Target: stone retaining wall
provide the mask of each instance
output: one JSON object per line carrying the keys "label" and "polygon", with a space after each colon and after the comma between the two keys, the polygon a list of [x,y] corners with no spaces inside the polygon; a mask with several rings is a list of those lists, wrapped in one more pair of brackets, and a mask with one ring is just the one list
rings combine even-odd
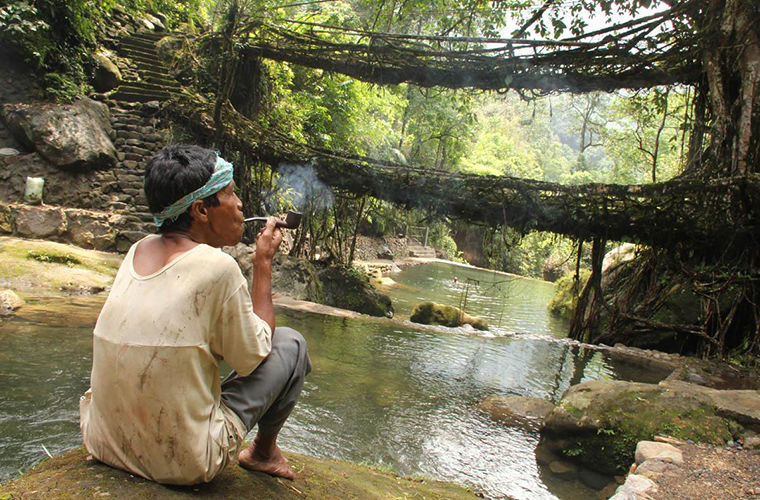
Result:
{"label": "stone retaining wall", "polygon": [[[109,94],[92,94],[92,98],[102,101],[108,106],[112,128],[111,137],[117,156],[116,165],[109,169],[65,170],[53,165],[30,147],[19,141],[0,120],[0,234],[49,239],[102,250],[121,251],[155,228],[143,192],[143,175],[145,164],[163,145],[171,142],[171,128],[159,119],[161,101],[133,102],[109,98]],[[0,105],[8,103],[39,103],[39,93],[32,72],[0,46],[0,66],[8,70],[0,82]],[[115,49],[119,39],[145,29],[145,25],[124,15],[115,14],[104,44],[108,49]],[[43,206],[24,206],[24,196],[26,177],[44,177]],[[140,78],[133,62],[125,58],[113,57],[126,83],[139,82]]]}

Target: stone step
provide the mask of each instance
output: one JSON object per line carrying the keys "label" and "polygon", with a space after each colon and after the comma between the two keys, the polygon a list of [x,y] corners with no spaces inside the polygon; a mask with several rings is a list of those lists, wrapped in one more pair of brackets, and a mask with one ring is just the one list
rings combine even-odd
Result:
{"label": "stone step", "polygon": [[166,36],[172,36],[174,33],[167,31],[139,31],[130,36],[131,39],[136,39],[152,41],[156,41]]}
{"label": "stone step", "polygon": [[410,257],[427,258],[435,258],[436,256],[435,249],[432,247],[428,247],[413,245],[409,245],[407,248]]}
{"label": "stone step", "polygon": [[129,38],[124,38],[118,41],[117,50],[126,47],[142,49],[155,52],[156,48],[155,45],[155,41],[131,37],[127,37]]}
{"label": "stone step", "polygon": [[171,78],[165,67],[155,58],[147,58],[140,56],[125,56],[130,58],[135,64],[136,71],[140,74],[144,71],[149,71],[163,75],[168,78]]}
{"label": "stone step", "polygon": [[145,103],[153,101],[162,101],[171,96],[167,93],[157,94],[141,92],[136,92],[128,90],[118,90],[113,93],[111,97],[120,101],[129,102],[138,102]]}
{"label": "stone step", "polygon": [[163,84],[169,86],[174,86],[181,87],[180,83],[170,75],[166,73],[158,73],[151,71],[146,70],[140,73],[144,81],[156,84]]}
{"label": "stone step", "polygon": [[119,88],[142,89],[147,91],[164,92],[178,92],[182,88],[178,85],[173,85],[167,86],[153,83],[145,81],[139,81],[137,82],[128,82],[121,85],[117,89]]}
{"label": "stone step", "polygon": [[160,63],[158,54],[155,50],[139,49],[128,47],[122,47],[117,51],[121,56],[129,58],[133,61],[142,60],[151,62]]}
{"label": "stone step", "polygon": [[125,43],[120,45],[117,49],[118,53],[125,56],[140,55],[140,56],[156,58],[157,54],[155,47],[151,47],[137,46],[130,43]]}

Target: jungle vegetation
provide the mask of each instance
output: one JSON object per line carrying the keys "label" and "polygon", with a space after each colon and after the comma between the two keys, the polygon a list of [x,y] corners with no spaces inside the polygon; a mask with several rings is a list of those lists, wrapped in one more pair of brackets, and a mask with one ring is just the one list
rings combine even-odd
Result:
{"label": "jungle vegetation", "polygon": [[[214,145],[245,168],[239,183],[245,203],[268,211],[293,207],[307,210],[304,229],[294,251],[313,258],[317,251],[350,262],[356,234],[395,235],[422,223],[432,228],[433,244],[457,257],[452,237],[458,224],[478,223],[486,263],[503,270],[540,277],[552,268],[592,270],[588,282],[576,281],[580,295],[570,335],[583,340],[608,343],[647,338],[641,343],[704,356],[754,356],[760,348],[760,314],[757,284],[757,171],[760,166],[760,13],[754,0],[499,0],[350,0],[313,0],[278,2],[271,0],[79,0],[63,4],[49,0],[8,1],[0,9],[0,40],[16,49],[42,73],[50,95],[63,99],[86,90],[88,64],[84,47],[93,46],[112,9],[163,14],[168,28],[190,36],[194,53],[204,63],[187,83],[213,103]],[[601,258],[618,240],[642,243],[642,251],[618,290],[601,290]],[[331,186],[298,190],[289,180],[283,160],[300,158],[306,175]],[[661,312],[686,293],[699,307],[692,317],[663,317]],[[240,148],[241,123],[257,129],[258,147]],[[380,161],[384,169],[368,173],[357,166]],[[444,193],[461,199],[446,204]]]}

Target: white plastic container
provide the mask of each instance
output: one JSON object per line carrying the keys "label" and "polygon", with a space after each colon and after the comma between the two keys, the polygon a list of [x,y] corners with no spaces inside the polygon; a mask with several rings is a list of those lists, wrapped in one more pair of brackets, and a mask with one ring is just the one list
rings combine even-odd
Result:
{"label": "white plastic container", "polygon": [[43,198],[44,178],[40,177],[27,177],[24,197],[24,201],[29,204],[41,204]]}

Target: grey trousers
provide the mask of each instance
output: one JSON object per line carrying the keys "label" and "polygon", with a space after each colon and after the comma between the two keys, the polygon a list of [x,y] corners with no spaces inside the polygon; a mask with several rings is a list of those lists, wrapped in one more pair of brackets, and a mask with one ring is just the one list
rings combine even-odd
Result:
{"label": "grey trousers", "polygon": [[303,387],[305,377],[311,370],[311,363],[307,352],[305,338],[297,331],[287,327],[277,327],[273,333],[271,353],[249,376],[241,377],[234,370],[221,384],[221,398],[224,404],[238,415],[249,431],[258,423],[258,432],[264,435],[273,435],[278,433],[294,407]]}

